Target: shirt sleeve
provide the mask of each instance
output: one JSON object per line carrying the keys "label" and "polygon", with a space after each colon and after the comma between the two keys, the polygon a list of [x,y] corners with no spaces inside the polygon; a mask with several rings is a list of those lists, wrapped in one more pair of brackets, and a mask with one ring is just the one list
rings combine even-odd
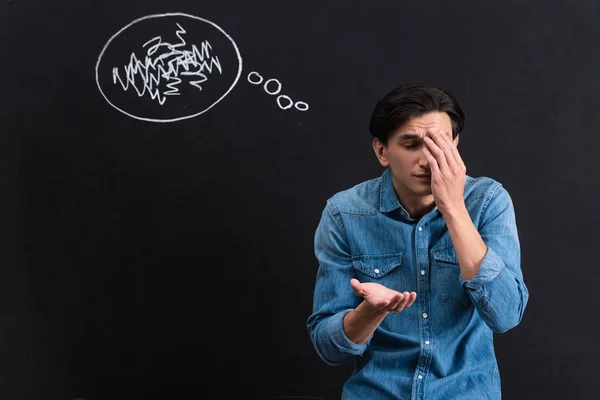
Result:
{"label": "shirt sleeve", "polygon": [[511,197],[502,185],[498,185],[483,209],[479,232],[487,248],[487,252],[475,277],[470,280],[464,280],[459,276],[460,282],[469,294],[483,319],[494,332],[501,333],[509,330],[519,324],[522,319],[529,297],[529,293],[524,281],[521,266],[521,254],[515,213]]}
{"label": "shirt sleeve", "polygon": [[370,342],[371,338],[364,344],[357,344],[349,340],[343,329],[343,320],[346,314],[358,306],[360,302],[360,298],[355,295],[349,281],[355,276],[352,265],[352,259],[342,220],[332,201],[328,200],[315,233],[314,244],[315,255],[318,261],[318,267],[314,292],[312,313],[307,320],[307,327],[314,347],[318,355],[329,365],[339,365],[356,355],[362,355]]}

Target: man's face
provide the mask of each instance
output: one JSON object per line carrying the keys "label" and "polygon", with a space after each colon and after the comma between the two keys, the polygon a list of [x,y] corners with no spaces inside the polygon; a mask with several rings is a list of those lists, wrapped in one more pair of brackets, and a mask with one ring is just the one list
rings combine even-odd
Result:
{"label": "man's face", "polygon": [[[423,150],[424,144],[423,137],[433,131],[443,132],[450,137],[452,136],[452,126],[450,117],[444,112],[431,112],[418,117],[414,117],[401,127],[388,138],[387,146],[383,145],[378,139],[373,139],[373,148],[382,166],[390,168],[394,186],[399,196],[408,201],[413,201],[423,197],[432,196],[430,174],[431,172]],[[458,135],[454,140],[455,146],[458,142]]]}

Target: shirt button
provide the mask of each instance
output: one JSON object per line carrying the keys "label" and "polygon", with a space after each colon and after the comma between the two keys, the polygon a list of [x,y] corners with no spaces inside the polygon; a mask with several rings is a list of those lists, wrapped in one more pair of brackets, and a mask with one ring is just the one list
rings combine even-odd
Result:
{"label": "shirt button", "polygon": [[418,229],[420,231],[422,231],[423,229],[420,225]]}
{"label": "shirt button", "polygon": [[421,270],[420,272],[422,276],[423,275],[425,274],[425,270]]}
{"label": "shirt button", "polygon": [[425,344],[428,345],[431,343],[429,341],[425,341]]}
{"label": "shirt button", "polygon": [[428,314],[427,313],[423,313],[422,316],[422,317],[426,319],[428,316]]}
{"label": "shirt button", "polygon": [[423,376],[422,375],[418,375],[418,379],[421,380],[423,379]]}
{"label": "shirt button", "polygon": [[374,272],[377,274],[379,274],[380,270],[378,269],[374,269]]}

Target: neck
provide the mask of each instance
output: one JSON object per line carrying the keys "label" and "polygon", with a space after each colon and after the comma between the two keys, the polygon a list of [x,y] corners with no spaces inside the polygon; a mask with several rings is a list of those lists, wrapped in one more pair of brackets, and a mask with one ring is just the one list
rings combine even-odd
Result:
{"label": "neck", "polygon": [[394,182],[393,184],[397,196],[401,204],[412,218],[419,219],[433,209],[436,205],[434,199],[433,194],[422,196],[418,196],[413,193],[408,192],[405,187],[400,186]]}

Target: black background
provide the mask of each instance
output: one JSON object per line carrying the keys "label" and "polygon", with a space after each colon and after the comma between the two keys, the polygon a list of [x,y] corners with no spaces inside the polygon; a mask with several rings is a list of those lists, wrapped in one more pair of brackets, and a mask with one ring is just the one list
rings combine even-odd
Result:
{"label": "black background", "polygon": [[[368,121],[375,102],[395,85],[416,80],[437,84],[457,96],[468,117],[459,147],[470,176],[489,176],[502,182],[513,198],[522,248],[523,273],[531,295],[522,324],[495,339],[505,399],[590,399],[600,397],[597,289],[598,157],[600,138],[600,3],[593,1],[427,1],[327,2],[163,1],[2,0],[0,7],[0,218],[0,398],[5,399],[264,399],[287,396],[337,399],[351,367],[327,367],[314,353],[306,328],[317,264],[313,254],[313,232],[329,195],[382,173],[371,148]],[[98,90],[93,71],[102,48],[113,34],[138,17],[178,11],[210,20],[232,35],[244,64],[239,82],[222,101],[198,117],[170,123],[153,123],[129,117],[109,105]],[[310,105],[309,111],[281,110],[274,97],[245,79],[252,70],[283,83],[282,93]]]}

